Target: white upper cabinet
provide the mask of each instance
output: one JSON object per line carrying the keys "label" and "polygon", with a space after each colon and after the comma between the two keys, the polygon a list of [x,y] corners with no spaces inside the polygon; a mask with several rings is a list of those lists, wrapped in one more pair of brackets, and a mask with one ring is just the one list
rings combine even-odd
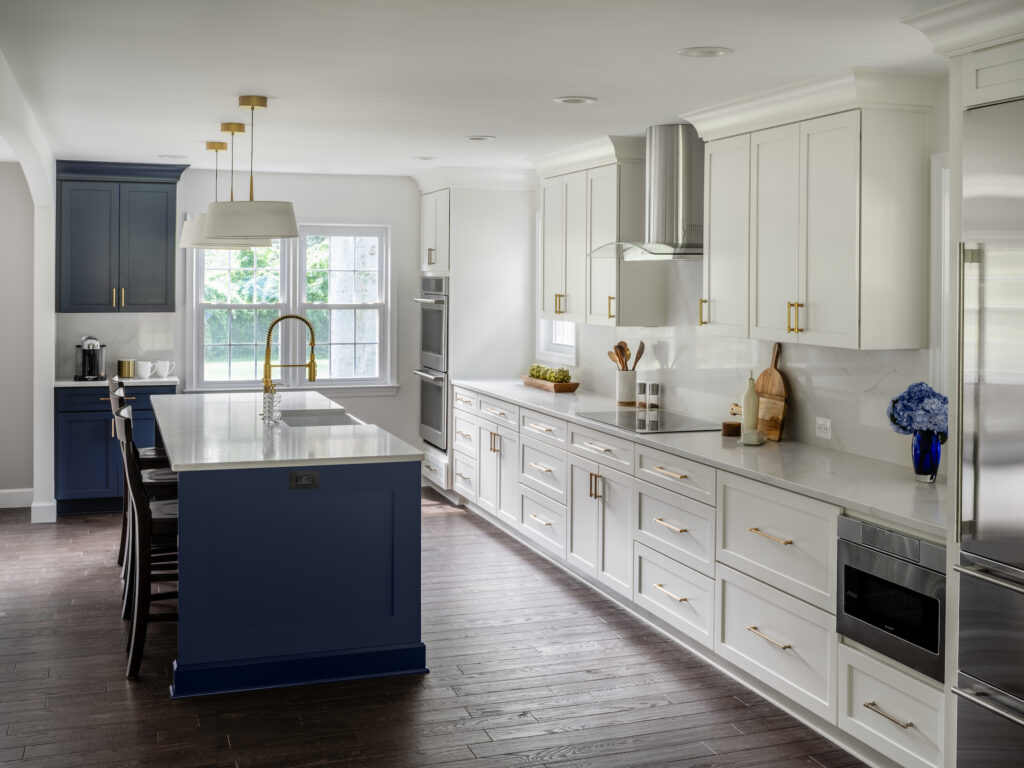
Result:
{"label": "white upper cabinet", "polygon": [[1024,39],[970,53],[963,57],[963,103],[966,108],[988,103],[1024,97]]}
{"label": "white upper cabinet", "polygon": [[542,188],[542,213],[543,219],[541,265],[541,315],[546,317],[579,322],[584,318],[587,240],[586,224],[587,218],[587,193],[586,172],[581,171],[543,180]]}
{"label": "white upper cabinet", "polygon": [[750,135],[743,135],[707,143],[705,147],[703,295],[699,299],[699,324],[704,332],[719,335],[744,337],[748,335],[748,240],[750,184]]}
{"label": "white upper cabinet", "polygon": [[420,267],[422,272],[437,275],[448,275],[450,267],[450,189],[440,189],[421,196],[421,262]]}

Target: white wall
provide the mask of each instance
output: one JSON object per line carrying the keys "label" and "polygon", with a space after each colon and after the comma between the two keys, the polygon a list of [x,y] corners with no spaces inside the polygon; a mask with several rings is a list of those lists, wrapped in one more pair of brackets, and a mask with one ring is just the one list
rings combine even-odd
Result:
{"label": "white wall", "polygon": [[[417,440],[418,390],[411,372],[418,365],[419,320],[412,299],[418,289],[418,257],[420,198],[416,185],[409,177],[290,174],[257,174],[255,181],[256,199],[293,201],[299,224],[369,224],[390,226],[394,299],[396,308],[398,395],[336,398],[361,417],[409,441]],[[107,345],[107,372],[114,371],[117,358],[174,359],[183,382],[187,374],[185,355],[187,329],[184,309],[186,268],[184,252],[178,250],[176,300],[177,310],[173,313],[147,313],[57,314],[56,377],[69,379],[74,373],[74,346],[84,334],[93,334]],[[178,226],[186,213],[204,212],[212,198],[213,172],[189,169],[184,172],[178,187]],[[240,195],[247,182],[240,173],[236,177],[236,195]],[[222,200],[227,183],[222,174]]]}
{"label": "white wall", "polygon": [[32,432],[33,332],[33,203],[25,177],[18,163],[0,163],[0,232],[4,233],[0,246],[0,262],[3,266],[4,278],[0,283],[0,327],[5,328],[4,355],[7,363],[0,379],[0,403],[4,404],[3,438],[0,442],[0,507],[28,506],[32,499]]}

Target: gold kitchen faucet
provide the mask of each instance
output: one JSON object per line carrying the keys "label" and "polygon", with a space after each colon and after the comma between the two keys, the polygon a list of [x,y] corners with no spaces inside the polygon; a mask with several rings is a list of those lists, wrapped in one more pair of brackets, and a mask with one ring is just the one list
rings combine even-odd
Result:
{"label": "gold kitchen faucet", "polygon": [[[273,367],[299,367],[306,368],[308,381],[312,382],[316,381],[316,365],[314,353],[315,339],[315,332],[310,322],[303,316],[292,314],[285,314],[275,319],[268,328],[266,339],[265,356],[262,381],[264,393],[272,393],[277,390],[271,378],[271,372]],[[289,318],[301,321],[309,328],[310,336],[310,355],[309,362],[304,364],[271,364],[271,340],[274,327],[282,321]]]}

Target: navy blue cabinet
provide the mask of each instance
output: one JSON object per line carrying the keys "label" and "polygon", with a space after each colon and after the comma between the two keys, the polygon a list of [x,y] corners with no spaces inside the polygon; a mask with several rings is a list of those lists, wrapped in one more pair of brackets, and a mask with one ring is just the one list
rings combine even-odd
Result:
{"label": "navy blue cabinet", "polygon": [[57,161],[57,312],[146,312],[175,311],[176,183],[186,165],[169,165]]}
{"label": "navy blue cabinet", "polygon": [[[123,490],[123,475],[119,443],[116,437],[108,397],[108,387],[104,384],[95,387],[55,388],[55,495],[59,514],[107,510],[120,510]],[[130,390],[136,445],[151,446],[155,441],[155,419],[148,399],[151,394],[174,394],[175,386],[130,387]]]}

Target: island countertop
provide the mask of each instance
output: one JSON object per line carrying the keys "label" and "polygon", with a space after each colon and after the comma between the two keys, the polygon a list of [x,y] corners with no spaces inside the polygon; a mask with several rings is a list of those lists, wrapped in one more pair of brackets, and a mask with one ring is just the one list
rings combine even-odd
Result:
{"label": "island countertop", "polygon": [[154,395],[150,399],[172,470],[179,471],[244,469],[274,466],[307,466],[420,461],[423,455],[421,451],[377,426],[363,423],[349,414],[344,407],[314,391],[281,392],[284,420],[279,424],[265,425],[260,416],[263,396],[261,392]]}

